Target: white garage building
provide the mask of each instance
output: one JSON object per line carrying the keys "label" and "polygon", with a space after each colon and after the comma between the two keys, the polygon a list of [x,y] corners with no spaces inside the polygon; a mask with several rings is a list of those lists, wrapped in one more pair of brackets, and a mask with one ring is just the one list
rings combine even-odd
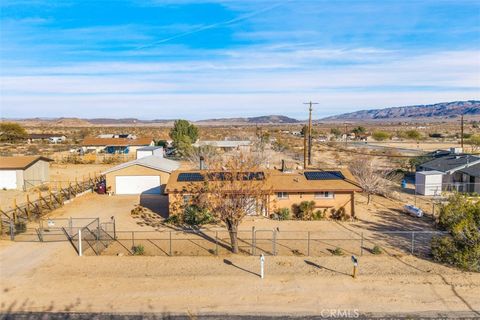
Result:
{"label": "white garage building", "polygon": [[12,157],[0,157],[0,189],[11,189],[24,190],[44,183],[49,181],[49,166],[52,159],[40,156],[16,156]]}
{"label": "white garage building", "polygon": [[162,194],[165,186],[172,172],[180,167],[178,162],[161,157],[153,156],[149,156],[124,163],[105,171],[107,191],[119,195],[152,194]]}

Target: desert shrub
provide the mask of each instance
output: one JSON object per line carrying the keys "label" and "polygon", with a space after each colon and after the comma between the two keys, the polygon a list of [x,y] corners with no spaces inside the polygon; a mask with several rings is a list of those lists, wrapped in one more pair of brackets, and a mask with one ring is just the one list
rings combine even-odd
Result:
{"label": "desert shrub", "polygon": [[288,208],[280,208],[276,213],[279,220],[289,220],[290,218],[290,209]]}
{"label": "desert shrub", "polygon": [[475,203],[469,200],[465,195],[455,194],[449,198],[448,203],[440,207],[439,224],[440,228],[445,230],[450,234],[440,237],[434,237],[431,242],[432,253],[434,260],[452,265],[467,270],[480,272],[480,202]]}
{"label": "desert shrub", "polygon": [[317,210],[313,213],[312,218],[314,220],[321,220],[325,219],[326,215],[326,209],[322,210]]}
{"label": "desert shrub", "polygon": [[181,220],[179,216],[179,215],[174,214],[176,215],[171,215],[167,218],[166,218],[164,222],[168,224],[176,225],[180,224]]}
{"label": "desert shrub", "polygon": [[205,224],[213,223],[215,220],[212,214],[207,210],[203,208],[201,208],[195,205],[190,205],[185,208],[183,218],[183,222],[188,225],[193,226],[197,226]]}
{"label": "desert shrub", "polygon": [[22,222],[20,221],[15,223],[15,233],[22,233],[26,232],[27,226],[25,222]]}
{"label": "desert shrub", "polygon": [[341,221],[345,221],[349,219],[349,215],[346,212],[345,208],[343,207],[342,207],[337,210],[333,209],[331,211],[331,218],[337,220]]}
{"label": "desert shrub", "polygon": [[135,245],[137,246],[133,246],[132,249],[133,255],[143,255],[145,254],[145,250],[143,245]]}
{"label": "desert shrub", "polygon": [[380,246],[376,245],[375,245],[372,250],[372,254],[377,255],[381,254],[383,251],[383,250]]}
{"label": "desert shrub", "polygon": [[391,136],[390,133],[389,133],[385,131],[376,131],[372,133],[372,138],[377,141],[384,141],[390,139]]}
{"label": "desert shrub", "polygon": [[293,205],[292,208],[294,212],[297,219],[304,220],[311,220],[315,207],[315,202],[313,201],[303,201],[298,205]]}
{"label": "desert shrub", "polygon": [[338,247],[336,248],[335,249],[331,251],[332,255],[338,256],[342,256],[344,254],[342,249]]}

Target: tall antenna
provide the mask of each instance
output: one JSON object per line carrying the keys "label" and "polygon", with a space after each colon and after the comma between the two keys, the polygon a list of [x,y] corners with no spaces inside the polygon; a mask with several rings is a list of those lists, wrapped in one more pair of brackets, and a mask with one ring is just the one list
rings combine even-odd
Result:
{"label": "tall antenna", "polygon": [[[319,104],[318,103],[310,101],[311,102],[302,103],[308,105],[309,105],[309,114],[308,135],[308,165],[312,165],[311,153],[312,149],[312,109],[313,111],[312,105],[317,104]],[[306,169],[307,165],[307,161],[306,160],[307,156],[306,147],[306,133],[305,131],[304,138],[304,168]]]}
{"label": "tall antenna", "polygon": [[463,151],[464,145],[464,116],[462,113],[461,118],[461,144],[462,152],[465,152]]}

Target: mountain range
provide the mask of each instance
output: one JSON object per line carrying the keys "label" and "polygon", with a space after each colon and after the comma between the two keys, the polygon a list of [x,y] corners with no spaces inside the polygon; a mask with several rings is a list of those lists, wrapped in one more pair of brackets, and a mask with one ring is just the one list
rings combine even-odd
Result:
{"label": "mountain range", "polygon": [[[445,102],[427,105],[418,105],[365,110],[348,113],[332,116],[317,120],[315,122],[367,121],[398,120],[446,120],[455,118],[461,115],[480,116],[480,100]],[[68,127],[105,126],[147,126],[151,125],[164,126],[171,126],[175,120],[169,119],[142,120],[134,118],[123,118],[119,119],[107,118],[79,119],[81,118],[30,118],[28,119],[0,119],[3,121],[17,121],[31,126],[44,125],[50,125]],[[266,124],[292,124],[305,123],[307,120],[299,120],[289,117],[281,115],[266,115],[268,116],[224,118],[210,119],[192,121],[199,125],[221,125],[232,124],[243,125]]]}

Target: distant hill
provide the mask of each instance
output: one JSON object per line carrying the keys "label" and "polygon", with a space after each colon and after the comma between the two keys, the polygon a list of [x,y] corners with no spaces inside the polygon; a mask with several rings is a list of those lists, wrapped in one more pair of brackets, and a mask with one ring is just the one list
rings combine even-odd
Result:
{"label": "distant hill", "polygon": [[453,118],[462,115],[480,115],[480,101],[476,100],[471,100],[467,101],[446,102],[427,105],[420,105],[396,107],[387,108],[383,109],[365,110],[342,114],[321,119],[321,121],[326,121],[365,120],[378,120],[401,119],[408,119],[431,118],[435,117],[442,118]]}
{"label": "distant hill", "polygon": [[226,118],[210,119],[196,121],[196,123],[228,123],[249,124],[284,124],[284,123],[288,124],[299,123],[300,121],[296,119],[285,116],[279,115],[270,115],[266,116],[250,117]]}

